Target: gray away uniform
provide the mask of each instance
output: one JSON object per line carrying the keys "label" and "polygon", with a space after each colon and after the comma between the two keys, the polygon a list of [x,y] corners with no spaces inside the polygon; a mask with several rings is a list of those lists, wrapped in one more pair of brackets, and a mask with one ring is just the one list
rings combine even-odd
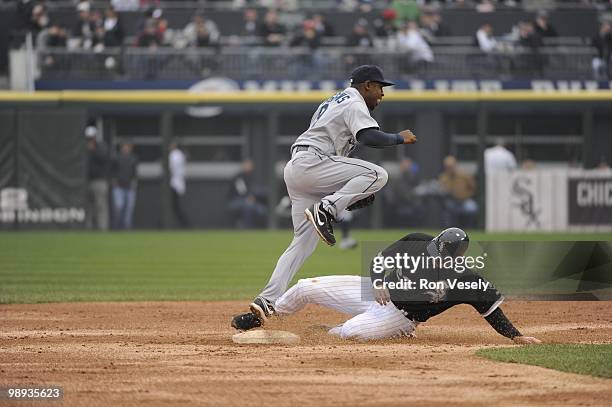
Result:
{"label": "gray away uniform", "polygon": [[371,116],[365,101],[356,88],[348,88],[323,102],[314,113],[308,130],[298,137],[292,147],[292,152],[296,146],[310,146],[307,150],[294,152],[284,171],[284,178],[292,205],[292,219],[294,230],[294,237],[290,245],[279,259],[268,283],[260,295],[266,299],[273,302],[286,291],[289,283],[307,258],[311,255],[319,241],[319,237],[314,228],[305,216],[304,210],[321,200],[324,208],[335,217],[351,204],[380,190],[387,182],[388,174],[382,167],[366,161],[347,157],[358,142],[356,136],[360,130],[368,128],[379,128],[378,123]]}

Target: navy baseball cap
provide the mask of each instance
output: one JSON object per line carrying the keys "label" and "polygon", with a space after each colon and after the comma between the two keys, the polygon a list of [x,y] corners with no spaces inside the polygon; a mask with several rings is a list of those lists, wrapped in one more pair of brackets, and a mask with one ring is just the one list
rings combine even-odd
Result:
{"label": "navy baseball cap", "polygon": [[350,81],[351,85],[365,82],[366,81],[371,81],[381,83],[383,87],[386,86],[391,86],[396,85],[392,82],[388,81],[384,79],[383,73],[381,68],[375,65],[363,65],[358,67],[353,70],[350,76]]}

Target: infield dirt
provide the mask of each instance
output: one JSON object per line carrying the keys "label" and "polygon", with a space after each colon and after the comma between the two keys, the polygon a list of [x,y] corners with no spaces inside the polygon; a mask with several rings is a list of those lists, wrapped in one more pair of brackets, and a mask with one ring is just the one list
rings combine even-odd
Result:
{"label": "infield dirt", "polygon": [[[141,302],[137,303],[90,303],[11,305],[0,305],[0,383],[8,385],[62,385],[65,394],[63,402],[13,402],[18,406],[34,405],[91,406],[250,405],[283,406],[319,405],[323,406],[390,405],[434,406],[439,405],[608,405],[612,397],[612,380],[566,373],[538,367],[495,362],[472,355],[479,348],[504,345],[515,346],[495,332],[470,306],[459,306],[418,326],[417,337],[366,343],[336,340],[314,325],[341,323],[346,316],[311,306],[296,315],[273,320],[266,327],[294,332],[303,338],[298,346],[237,345],[230,340],[234,331],[229,325],[231,316],[246,310],[246,302]],[[538,302],[514,301],[503,304],[504,311],[524,334],[538,337],[548,343],[612,343],[612,302]],[[0,401],[0,405],[10,405],[9,401]]]}

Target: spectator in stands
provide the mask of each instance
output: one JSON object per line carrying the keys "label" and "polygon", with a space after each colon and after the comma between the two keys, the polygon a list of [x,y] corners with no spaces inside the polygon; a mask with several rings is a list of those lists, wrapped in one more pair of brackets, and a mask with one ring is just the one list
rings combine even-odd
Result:
{"label": "spectator in stands", "polygon": [[496,50],[497,50],[498,46],[496,39],[493,36],[493,29],[490,23],[486,22],[477,30],[475,37],[476,43],[480,50],[486,53],[491,53]]}
{"label": "spectator in stands", "polygon": [[94,21],[92,21],[90,13],[90,7],[88,2],[82,2],[77,5],[78,16],[72,30],[72,37],[76,40],[74,45],[85,49],[89,49],[92,47],[96,28]]}
{"label": "spectator in stands", "polygon": [[107,47],[122,47],[124,38],[124,33],[122,25],[118,14],[113,7],[108,7],[105,11],[105,15],[103,24],[104,30],[104,45]]}
{"label": "spectator in stands", "polygon": [[475,224],[478,207],[473,198],[476,190],[476,186],[474,178],[457,167],[457,159],[453,156],[447,156],[444,160],[444,170],[439,177],[439,182],[442,190],[445,194],[445,207],[444,220],[447,227],[451,225],[458,225],[472,228]]}
{"label": "spectator in stands", "polygon": [[420,19],[421,33],[427,41],[431,43],[436,37],[440,37],[449,36],[448,30],[446,28],[442,23],[442,16],[438,13],[427,12],[422,14]]}
{"label": "spectator in stands", "polygon": [[141,34],[147,31],[154,33],[158,38],[158,45],[160,45],[171,42],[165,37],[171,33],[168,30],[168,23],[163,14],[163,10],[159,8],[151,7],[146,10],[142,19],[138,25],[138,32]]}
{"label": "spectator in stands", "polygon": [[154,19],[148,19],[145,23],[144,31],[139,34],[136,40],[136,45],[139,47],[148,49],[146,53],[142,53],[136,56],[133,60],[136,66],[136,72],[141,75],[144,79],[153,80],[157,77],[157,73],[161,62],[161,57],[157,54],[158,47],[162,45],[162,39],[157,28],[157,21]]}
{"label": "spectator in stands", "polygon": [[[52,24],[49,28],[43,29],[38,35],[36,39],[36,43],[40,51],[44,51],[47,47],[56,48],[66,48],[68,35],[64,28],[57,24]],[[45,69],[62,69],[61,62],[66,60],[62,55],[52,53],[40,52],[39,56]]]}
{"label": "spectator in stands", "polygon": [[529,22],[519,22],[518,39],[516,44],[523,48],[523,52],[516,57],[514,62],[519,71],[523,71],[526,77],[544,77],[544,67],[545,63],[544,56],[538,51],[542,44],[542,39],[535,31],[533,23]]}
{"label": "spectator in stands", "polygon": [[202,13],[198,13],[193,16],[192,21],[183,30],[183,34],[186,38],[189,46],[196,47],[204,47],[217,46],[220,38],[220,34],[216,24],[211,19],[206,19]]}
{"label": "spectator in stands", "polygon": [[423,210],[422,203],[420,197],[416,195],[415,190],[419,183],[419,178],[418,174],[419,170],[418,165],[409,158],[405,158],[399,162],[399,174],[395,177],[390,178],[389,186],[385,190],[385,200],[392,206],[392,211],[395,215],[394,219],[400,222],[404,221],[408,221],[410,225],[415,225]]}
{"label": "spectator in stands", "polygon": [[36,4],[32,9],[31,17],[30,21],[29,30],[32,32],[33,38],[36,38],[41,31],[45,29],[49,26],[50,22],[46,7],[42,4]]}
{"label": "spectator in stands", "polygon": [[[355,24],[351,33],[346,40],[346,45],[349,47],[369,48],[374,46],[374,40],[368,29],[368,21],[362,17]],[[344,62],[347,66],[348,70],[357,65],[363,65],[372,63],[371,56],[363,51],[358,51],[352,54],[348,53],[344,56]]]}
{"label": "spectator in stands", "polygon": [[539,48],[542,44],[541,37],[537,33],[534,28],[534,24],[530,22],[519,22],[518,39],[517,44],[523,47],[531,49],[535,49]]}
{"label": "spectator in stands", "polygon": [[389,6],[396,11],[397,19],[398,23],[402,24],[408,21],[418,21],[420,14],[420,9],[416,1],[417,0],[393,0]]}
{"label": "spectator in stands", "polygon": [[184,198],[186,191],[186,180],[185,182],[187,158],[185,154],[176,141],[170,144],[169,163],[170,186],[172,195],[172,207],[174,215],[182,228],[188,228],[190,224],[188,216],[184,208]]}
{"label": "spectator in stands", "polygon": [[48,34],[46,40],[46,47],[60,47],[65,48],[67,45],[67,33],[64,28],[57,24],[52,24],[48,31]]}
{"label": "spectator in stands", "polygon": [[321,36],[316,30],[316,26],[314,20],[305,20],[302,24],[301,30],[295,35],[290,42],[289,46],[307,47],[311,50],[315,50],[320,47],[321,41]]}
{"label": "spectator in stands", "polygon": [[425,68],[427,64],[434,61],[434,55],[429,45],[420,33],[416,21],[410,21],[403,25],[397,36],[398,48],[400,50],[408,53],[407,64],[403,67],[402,71],[407,72],[411,72],[420,71]]}
{"label": "spectator in stands", "polygon": [[556,30],[550,23],[548,19],[548,13],[545,11],[540,11],[537,15],[534,23],[535,31],[541,38],[552,37],[557,37],[558,35]]}
{"label": "spectator in stands", "polygon": [[[90,48],[96,52],[101,52],[104,48],[104,38],[105,34],[103,20],[102,15],[99,10],[90,11],[90,16],[89,18],[91,23],[94,28],[94,32],[91,39],[91,43]],[[90,4],[87,2],[83,2],[79,4]]]}
{"label": "spectator in stands", "polygon": [[295,58],[295,77],[302,78],[316,78],[319,74],[319,68],[324,64],[324,60],[321,54],[318,50],[321,44],[321,36],[316,30],[316,26],[314,20],[305,20],[300,31],[294,35],[289,44],[292,47],[306,47],[309,49],[307,53],[296,53]]}
{"label": "spectator in stands", "polygon": [[146,21],[144,29],[137,37],[137,46],[145,48],[154,49],[161,45],[162,41],[157,29],[157,22],[151,19]]}
{"label": "spectator in stands", "polygon": [[324,15],[320,13],[316,13],[312,15],[312,20],[315,25],[315,29],[317,33],[320,37],[331,37],[335,36],[335,31],[332,25],[327,22]]}
{"label": "spectator in stands", "polygon": [[95,30],[94,35],[92,39],[92,49],[96,52],[100,52],[104,49],[105,45],[104,43],[105,39],[105,33],[104,26],[102,25],[95,25]]}
{"label": "spectator in stands", "polygon": [[278,22],[278,13],[274,10],[268,10],[265,15],[264,22],[261,26],[259,30],[259,34],[262,38],[265,46],[278,46],[282,44],[285,40],[286,30],[285,26]]}
{"label": "spectator in stands", "polygon": [[115,229],[132,229],[133,212],[135,204],[137,184],[137,169],[138,161],[133,152],[133,144],[127,142],[121,143],[120,152],[113,162],[112,178],[113,192],[113,225]]}
{"label": "spectator in stands", "polygon": [[258,15],[256,10],[251,8],[247,8],[249,9],[244,10],[243,16],[243,20],[241,32],[241,36],[252,37],[256,37],[259,33],[258,19]]}
{"label": "spectator in stands", "polygon": [[170,45],[172,38],[172,30],[169,30],[169,24],[166,18],[163,17],[163,10],[158,8],[154,10],[153,14],[153,18],[154,18],[157,24],[157,31],[158,35],[161,39],[162,45]]}
{"label": "spectator in stands", "polygon": [[363,19],[359,19],[355,24],[352,32],[349,36],[347,40],[347,46],[356,47],[373,47],[373,39],[371,35],[368,30],[368,24],[367,20]]}
{"label": "spectator in stands", "polygon": [[385,8],[381,13],[381,17],[374,20],[375,35],[377,38],[392,39],[396,37],[397,31],[396,18],[397,20],[397,13],[395,9],[391,8]]}
{"label": "spectator in stands", "polygon": [[596,79],[604,79],[612,77],[611,72],[612,70],[610,61],[612,53],[612,27],[611,23],[607,21],[603,21],[600,26],[598,33],[592,38],[592,45],[597,49],[597,55],[592,62],[592,66],[594,73]]}
{"label": "spectator in stands", "polygon": [[[368,30],[368,22],[364,19],[359,19],[354,26],[352,32],[346,40],[346,45],[349,47],[369,48],[374,46],[373,38]],[[362,65],[372,63],[371,56],[363,52],[358,52],[350,54],[345,54],[344,61],[347,67],[353,67],[357,65]]]}
{"label": "spectator in stands", "polygon": [[107,230],[109,225],[108,178],[110,166],[110,162],[107,149],[102,141],[98,139],[97,128],[91,123],[85,130],[85,135],[87,139],[88,159],[88,169],[87,173],[88,185],[88,189],[86,219],[86,226],[90,229],[94,229]]}
{"label": "spectator in stands", "polygon": [[256,185],[254,178],[254,165],[252,160],[245,160],[242,165],[242,171],[236,176],[232,182],[228,204],[228,208],[237,220],[237,226],[241,228],[251,228],[256,227],[266,214],[266,207],[262,202],[264,197],[263,190]]}
{"label": "spectator in stands", "polygon": [[487,174],[498,171],[514,171],[517,167],[517,163],[513,153],[506,148],[503,138],[498,138],[495,145],[486,149],[484,153],[484,161],[485,173]]}

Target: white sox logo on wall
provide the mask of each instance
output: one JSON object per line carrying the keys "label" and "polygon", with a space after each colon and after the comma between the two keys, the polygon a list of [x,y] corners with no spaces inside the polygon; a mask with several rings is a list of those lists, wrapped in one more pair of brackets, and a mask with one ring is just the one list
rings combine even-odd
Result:
{"label": "white sox logo on wall", "polygon": [[526,218],[525,226],[528,227],[532,225],[536,227],[541,227],[541,223],[539,217],[541,213],[541,208],[536,208],[535,195],[531,188],[532,181],[527,177],[519,177],[514,180],[512,188],[512,195],[518,198],[518,202],[514,204]]}

